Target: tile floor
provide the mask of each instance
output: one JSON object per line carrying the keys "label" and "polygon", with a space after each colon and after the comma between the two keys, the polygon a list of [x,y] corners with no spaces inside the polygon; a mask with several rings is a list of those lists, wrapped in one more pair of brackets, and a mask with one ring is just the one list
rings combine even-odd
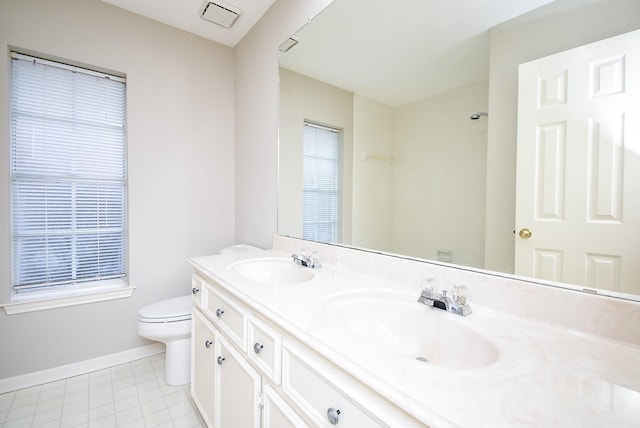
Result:
{"label": "tile floor", "polygon": [[29,427],[47,428],[86,427],[112,428],[117,427],[145,428],[149,427],[168,428],[181,428],[206,427],[191,400],[189,386],[169,386],[163,383],[164,353],[154,356],[102,370],[66,379],[16,391],[0,394],[0,427],[6,428]]}

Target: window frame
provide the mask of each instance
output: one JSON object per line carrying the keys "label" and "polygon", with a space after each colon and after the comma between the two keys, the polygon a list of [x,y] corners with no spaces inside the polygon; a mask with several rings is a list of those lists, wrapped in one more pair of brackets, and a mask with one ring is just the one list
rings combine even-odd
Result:
{"label": "window frame", "polygon": [[[123,119],[123,148],[122,162],[123,174],[121,183],[123,195],[117,199],[122,201],[123,208],[118,211],[118,217],[121,221],[121,230],[118,235],[122,241],[122,251],[119,244],[116,253],[122,259],[123,269],[117,278],[102,277],[96,281],[89,279],[80,281],[76,278],[63,285],[44,285],[28,290],[15,284],[15,263],[16,251],[13,244],[15,232],[14,217],[14,167],[10,166],[8,188],[10,210],[11,264],[11,295],[9,303],[1,304],[7,314],[12,314],[128,297],[132,295],[135,288],[129,284],[128,246],[129,242],[128,219],[128,172],[127,161],[128,155],[127,132],[127,97],[126,76],[122,73],[113,72],[60,59],[12,48],[9,53],[11,62],[15,59],[33,61],[37,63],[91,76],[102,77],[120,81],[123,85],[123,104],[121,112]],[[13,125],[14,111],[13,102],[10,97],[9,108],[9,159],[14,162],[14,144]],[[10,69],[9,74],[10,78],[9,87],[10,95],[14,90],[14,73]],[[78,215],[78,206],[71,208],[74,217]],[[99,191],[94,190],[91,197],[97,197]],[[45,180],[51,180],[41,173],[40,177]],[[74,256],[74,263],[78,263],[78,259]]]}
{"label": "window frame", "polygon": [[[335,197],[335,208],[333,221],[330,223],[334,225],[334,233],[333,240],[329,241],[320,240],[315,234],[311,240],[326,243],[335,243],[340,242],[342,233],[341,229],[342,221],[342,187],[343,183],[342,176],[342,149],[343,129],[339,127],[319,123],[311,120],[305,119],[303,122],[303,130],[307,127],[323,130],[333,133],[336,137],[335,144],[335,152],[336,156],[334,160],[335,164],[335,169],[336,190],[332,193]],[[305,225],[310,224],[316,225],[322,223],[329,224],[326,222],[305,222],[304,202],[306,190],[304,184],[304,178],[303,181],[302,197],[303,201],[302,224],[302,235],[305,236]],[[309,157],[305,154],[303,148],[303,159]],[[306,144],[306,140],[303,136],[303,145]],[[303,178],[305,174],[303,165]],[[324,192],[316,191],[314,193],[322,193]]]}

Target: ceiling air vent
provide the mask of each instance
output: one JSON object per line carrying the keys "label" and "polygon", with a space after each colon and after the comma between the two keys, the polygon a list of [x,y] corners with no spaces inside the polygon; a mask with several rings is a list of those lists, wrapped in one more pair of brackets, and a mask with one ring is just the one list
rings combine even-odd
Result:
{"label": "ceiling air vent", "polygon": [[298,40],[297,40],[293,38],[289,38],[279,46],[279,50],[284,53],[288,52],[293,47],[298,44]]}
{"label": "ceiling air vent", "polygon": [[200,16],[204,19],[226,28],[231,28],[232,26],[241,14],[241,10],[218,0],[217,2],[207,2],[204,7]]}

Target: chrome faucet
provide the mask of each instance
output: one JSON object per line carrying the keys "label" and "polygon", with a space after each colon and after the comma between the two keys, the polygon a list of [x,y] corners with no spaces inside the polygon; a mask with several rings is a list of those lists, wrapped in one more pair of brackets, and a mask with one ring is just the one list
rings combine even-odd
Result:
{"label": "chrome faucet", "polygon": [[458,315],[465,316],[469,315],[472,312],[470,307],[466,302],[466,296],[461,298],[458,296],[450,297],[447,290],[435,291],[431,285],[431,280],[425,280],[429,287],[424,287],[417,301],[431,307],[441,309]]}
{"label": "chrome faucet", "polygon": [[301,254],[292,254],[292,258],[295,263],[301,266],[307,267],[313,269],[320,268],[321,265],[318,253],[307,254],[305,250],[301,250]]}

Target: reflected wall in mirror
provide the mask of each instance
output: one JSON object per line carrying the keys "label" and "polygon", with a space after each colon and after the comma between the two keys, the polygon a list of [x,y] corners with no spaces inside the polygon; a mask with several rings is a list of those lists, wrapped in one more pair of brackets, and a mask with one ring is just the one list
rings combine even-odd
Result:
{"label": "reflected wall in mirror", "polygon": [[[302,196],[303,183],[302,150],[303,121],[307,120],[341,129],[340,244],[474,267],[507,274],[514,273],[516,178],[516,153],[518,94],[518,64],[530,61],[640,28],[640,3],[634,0],[545,0],[516,2],[501,0],[482,2],[450,1],[337,0],[294,36],[299,43],[280,57],[280,120],[278,233],[302,238],[303,211]],[[604,294],[633,298],[640,293],[640,280],[633,290],[598,290]],[[640,266],[640,247],[633,256]],[[473,121],[470,116],[488,111]]]}

